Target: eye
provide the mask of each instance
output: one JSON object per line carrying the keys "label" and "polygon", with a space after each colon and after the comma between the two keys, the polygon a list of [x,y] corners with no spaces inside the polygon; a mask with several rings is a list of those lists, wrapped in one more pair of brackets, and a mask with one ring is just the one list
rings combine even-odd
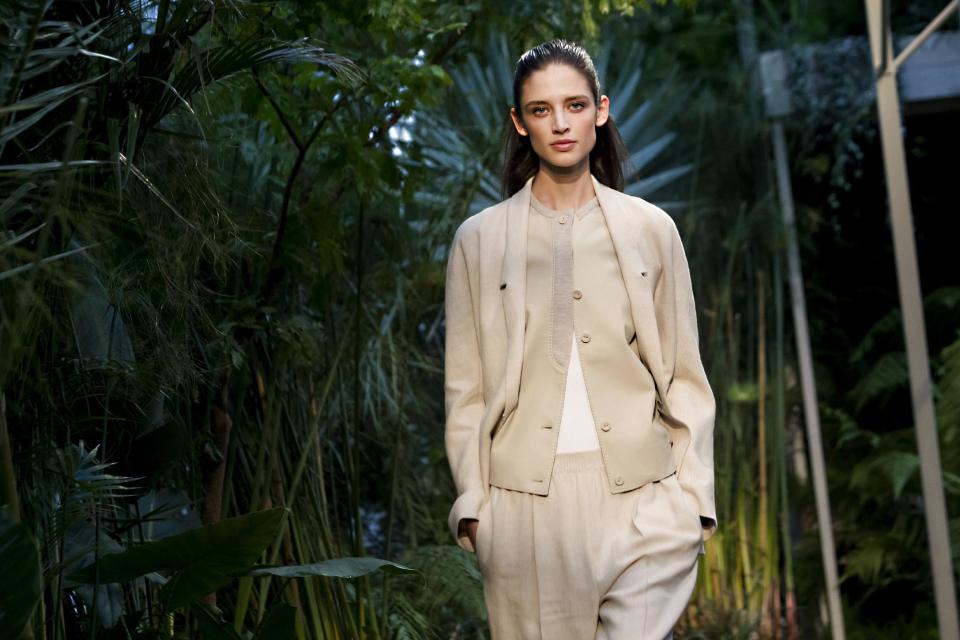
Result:
{"label": "eye", "polygon": [[572,107],[576,107],[579,110],[581,110],[587,106],[584,102],[579,102],[579,101],[571,104]]}
{"label": "eye", "polygon": [[532,112],[534,115],[538,115],[543,112],[545,112],[546,108],[542,106],[535,106],[537,107],[533,107]]}

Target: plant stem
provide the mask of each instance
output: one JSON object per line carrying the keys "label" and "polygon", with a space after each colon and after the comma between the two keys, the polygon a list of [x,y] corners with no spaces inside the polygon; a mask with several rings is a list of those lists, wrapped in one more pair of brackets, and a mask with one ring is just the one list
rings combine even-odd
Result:
{"label": "plant stem", "polygon": [[[218,378],[217,390],[211,408],[211,420],[214,440],[214,444],[222,456],[210,470],[207,478],[203,520],[204,526],[220,522],[222,511],[222,502],[227,453],[232,423],[228,408],[229,387],[231,379],[232,367],[225,364]],[[206,596],[205,602],[212,606],[216,606],[216,592]]]}
{"label": "plant stem", "polygon": [[20,523],[20,514],[15,472],[12,455],[12,450],[7,427],[5,397],[4,391],[0,391],[0,487],[3,504],[8,506],[11,518],[16,522]]}

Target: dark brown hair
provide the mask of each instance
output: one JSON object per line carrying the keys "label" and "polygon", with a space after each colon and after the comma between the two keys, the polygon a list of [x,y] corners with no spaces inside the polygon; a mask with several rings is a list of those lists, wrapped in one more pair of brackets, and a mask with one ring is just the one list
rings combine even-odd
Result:
{"label": "dark brown hair", "polygon": [[[532,48],[520,56],[515,69],[513,87],[513,105],[518,115],[522,118],[521,91],[523,84],[532,73],[552,64],[566,64],[580,72],[588,82],[595,104],[598,108],[601,94],[598,75],[591,57],[583,47],[578,44],[562,39],[555,39]],[[538,171],[540,160],[532,148],[529,136],[521,136],[516,130],[508,113],[502,140],[503,157],[502,194],[504,198],[511,196],[522,188],[528,179]],[[611,114],[603,126],[596,127],[596,143],[590,154],[590,171],[601,183],[619,191],[624,190],[623,163],[628,156],[625,146]]]}

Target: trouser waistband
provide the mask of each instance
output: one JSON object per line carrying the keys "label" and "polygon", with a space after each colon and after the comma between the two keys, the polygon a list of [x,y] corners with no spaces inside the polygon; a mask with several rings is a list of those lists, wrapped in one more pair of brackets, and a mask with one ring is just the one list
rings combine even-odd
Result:
{"label": "trouser waistband", "polygon": [[592,450],[560,453],[556,454],[553,471],[555,473],[573,473],[587,471],[591,471],[603,468],[603,459],[600,449],[594,449]]}

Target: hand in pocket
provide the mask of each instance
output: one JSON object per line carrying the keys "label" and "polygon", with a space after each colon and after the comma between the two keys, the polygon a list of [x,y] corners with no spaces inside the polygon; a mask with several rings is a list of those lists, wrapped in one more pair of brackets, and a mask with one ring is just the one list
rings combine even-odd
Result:
{"label": "hand in pocket", "polygon": [[476,551],[477,548],[476,535],[479,524],[479,520],[473,519],[466,521],[467,533],[471,544]]}

